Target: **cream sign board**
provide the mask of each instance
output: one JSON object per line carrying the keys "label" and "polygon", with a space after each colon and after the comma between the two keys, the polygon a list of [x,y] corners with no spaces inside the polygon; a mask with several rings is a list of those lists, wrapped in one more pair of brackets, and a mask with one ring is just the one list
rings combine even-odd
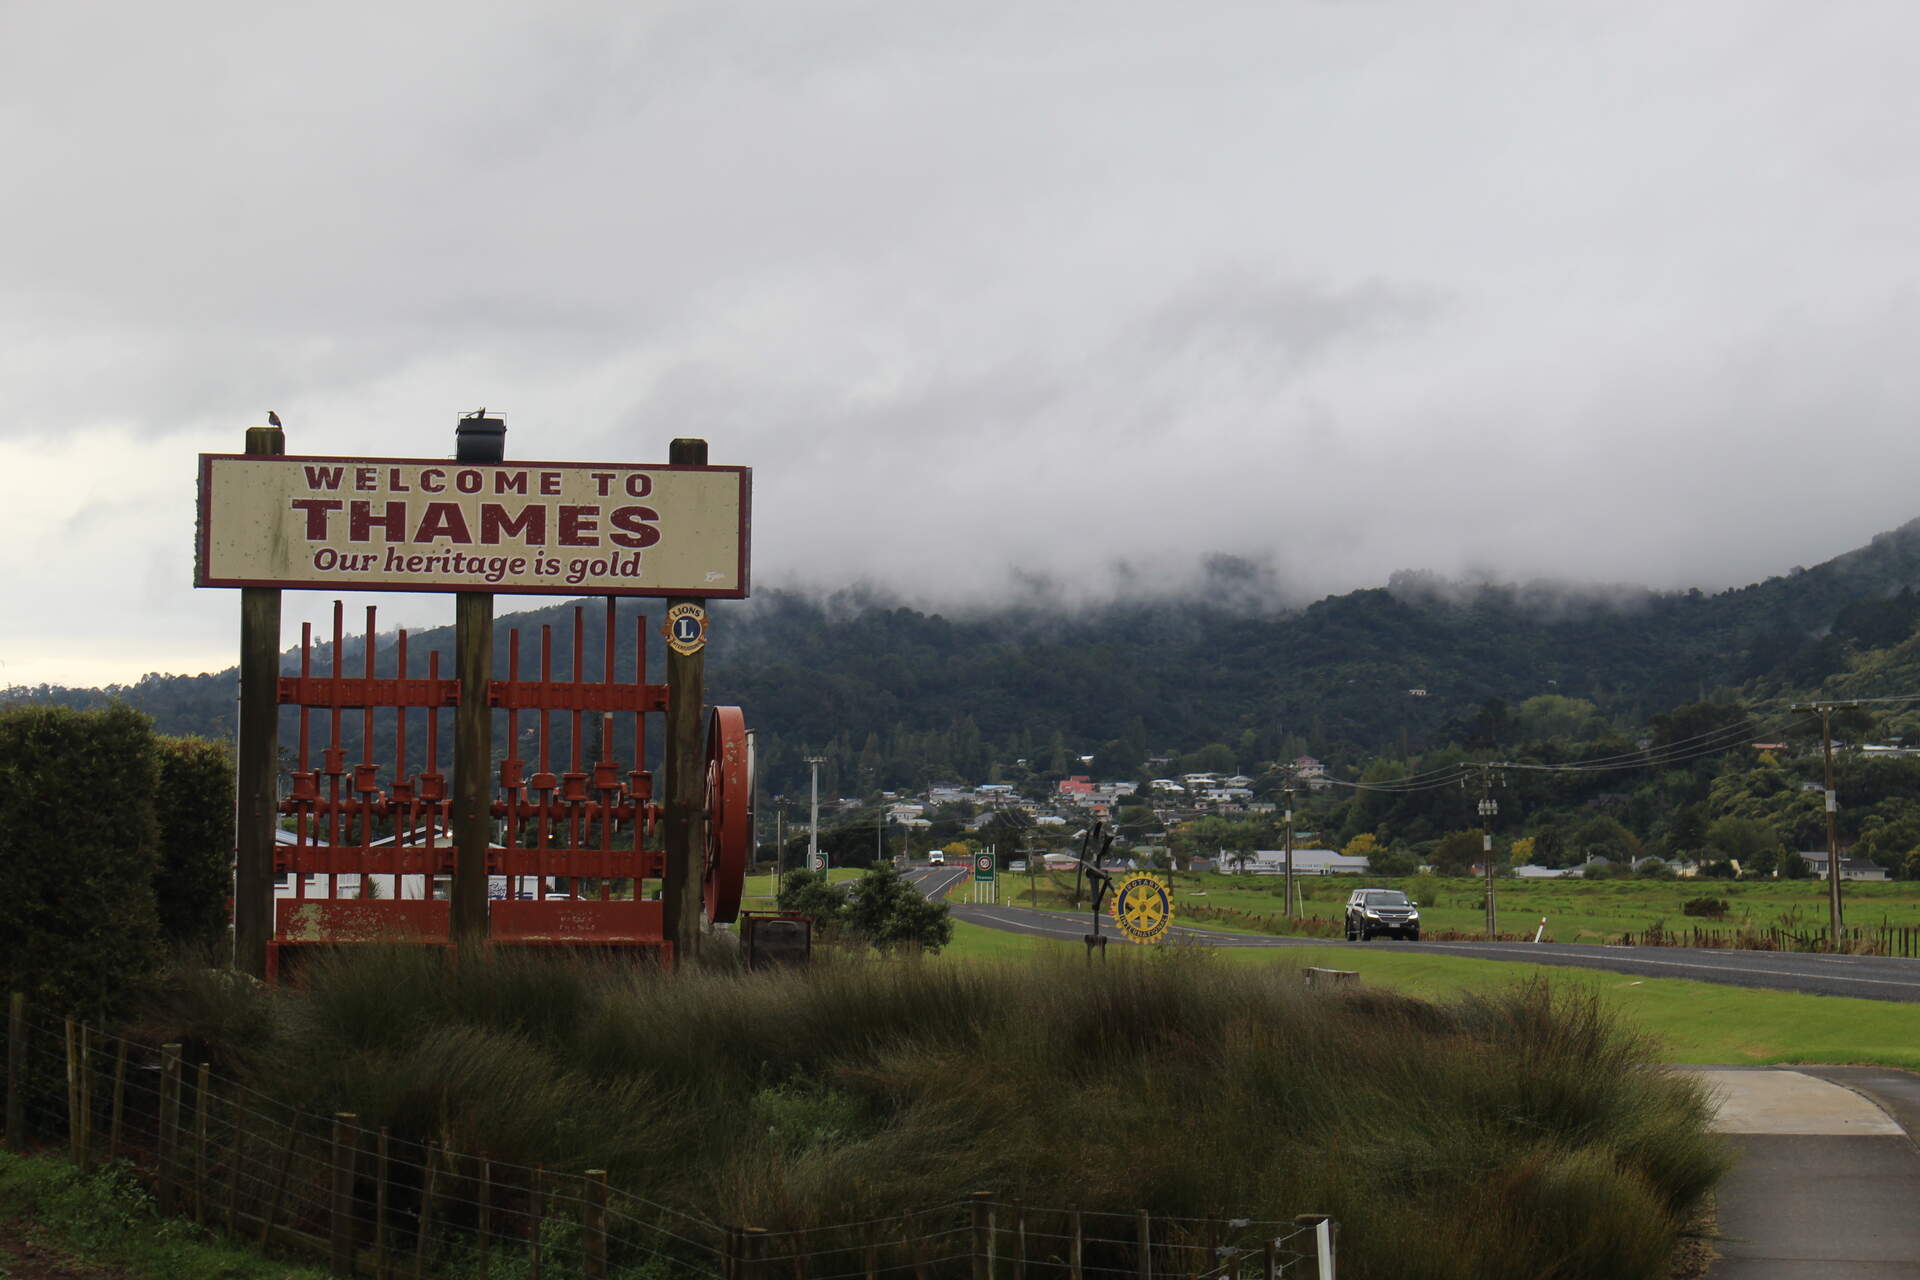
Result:
{"label": "cream sign board", "polygon": [[749,594],[750,468],[532,462],[468,463],[439,460],[201,454],[195,585],[370,590],[737,598]]}

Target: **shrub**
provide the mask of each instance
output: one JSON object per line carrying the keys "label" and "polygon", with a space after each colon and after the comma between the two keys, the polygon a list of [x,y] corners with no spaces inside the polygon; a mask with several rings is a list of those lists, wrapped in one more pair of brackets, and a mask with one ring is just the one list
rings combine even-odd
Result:
{"label": "shrub", "polygon": [[234,825],[233,760],[225,744],[196,738],[160,738],[158,745],[158,780],[155,798],[160,852],[153,885],[161,932],[167,942],[201,950],[215,949],[227,939]]}
{"label": "shrub", "polygon": [[1729,911],[1729,903],[1725,899],[1709,897],[1698,897],[1686,901],[1682,906],[1682,913],[1687,916],[1720,920],[1725,918]]}
{"label": "shrub", "polygon": [[0,895],[0,982],[56,1012],[103,1018],[124,1000],[128,983],[153,971],[160,956],[160,934],[154,896],[157,837],[154,802],[157,773],[154,738],[147,717],[121,705],[86,713],[47,705],[0,710],[0,865],[7,869],[5,892]]}
{"label": "shrub", "polygon": [[[1441,1005],[1374,990],[1304,991],[1296,973],[1211,964],[1206,955],[1170,948],[1090,966],[1075,959],[1002,967],[825,959],[811,971],[766,975],[660,974],[631,964],[498,953],[456,965],[430,949],[368,948],[316,959],[302,987],[272,993],[278,1008],[246,1078],[309,1111],[351,1110],[403,1143],[438,1137],[456,1150],[561,1170],[607,1168],[621,1189],[726,1221],[779,1229],[888,1218],[988,1187],[1031,1204],[1195,1216],[1285,1217],[1310,1206],[1352,1225],[1342,1248],[1343,1275],[1460,1280],[1479,1275],[1662,1278],[1666,1249],[1727,1164],[1724,1146],[1705,1129],[1709,1103],[1696,1082],[1647,1069],[1651,1052],[1590,997],[1558,997],[1543,982]],[[1114,1117],[1178,1117],[1175,1140],[1162,1140]],[[201,1026],[244,1024],[201,1010]]]}
{"label": "shrub", "polygon": [[884,865],[871,870],[854,885],[845,909],[845,920],[850,931],[864,942],[883,950],[906,945],[937,951],[952,940],[953,926],[946,903],[930,901],[893,867]]}

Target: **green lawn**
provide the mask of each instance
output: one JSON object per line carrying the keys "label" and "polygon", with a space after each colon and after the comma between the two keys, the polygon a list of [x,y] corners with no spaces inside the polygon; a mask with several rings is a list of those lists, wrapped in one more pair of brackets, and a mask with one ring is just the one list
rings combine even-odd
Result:
{"label": "green lawn", "polygon": [[[1439,1000],[1466,993],[1488,993],[1533,980],[1590,989],[1661,1046],[1661,1060],[1677,1063],[1756,1064],[1791,1063],[1878,1064],[1920,1070],[1920,1005],[1747,989],[1678,979],[1644,979],[1603,971],[1332,946],[1261,950],[1222,949],[1217,953],[1225,964],[1272,966],[1279,981],[1298,981],[1297,972],[1306,965],[1359,971],[1363,982]],[[969,961],[1015,961],[1079,944],[1038,939],[956,922],[954,944],[942,954]]]}
{"label": "green lawn", "polygon": [[[1610,939],[1660,923],[1670,930],[1699,928],[1731,933],[1743,927],[1762,929],[1775,925],[1802,930],[1823,927],[1827,917],[1827,886],[1817,881],[1734,882],[1701,880],[1639,881],[1522,880],[1509,878],[1498,880],[1496,893],[1501,932],[1531,935],[1545,917],[1547,940],[1570,942]],[[1398,886],[1420,904],[1424,930],[1479,933],[1484,929],[1483,882],[1476,879],[1423,876],[1394,880],[1340,876],[1298,878],[1303,915],[1316,917],[1337,930],[1350,890],[1365,885]],[[1283,916],[1282,878],[1181,873],[1175,877],[1176,906],[1221,908],[1273,919]],[[1848,923],[1853,926],[1893,925],[1920,926],[1920,881],[1843,884]],[[1002,902],[1065,908],[1072,877],[1037,877],[1037,903],[1024,876],[1008,876],[1002,882]],[[1728,916],[1719,921],[1684,915],[1682,904],[1702,896],[1726,901]],[[1233,920],[1214,920],[1190,909],[1187,922],[1213,927],[1235,928]]]}

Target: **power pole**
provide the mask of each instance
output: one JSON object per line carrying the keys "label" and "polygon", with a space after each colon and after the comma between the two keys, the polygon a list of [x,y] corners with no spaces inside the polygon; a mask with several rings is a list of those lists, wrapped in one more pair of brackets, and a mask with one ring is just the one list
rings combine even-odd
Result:
{"label": "power pole", "polygon": [[811,810],[807,869],[811,872],[817,869],[825,879],[825,867],[817,866],[819,862],[818,843],[818,812],[819,806],[818,767],[826,758],[821,756],[810,756],[804,758],[811,768],[810,800]]}
{"label": "power pole", "polygon": [[1478,806],[1483,828],[1483,858],[1485,878],[1485,894],[1486,932],[1490,940],[1497,937],[1496,891],[1491,820],[1498,811],[1497,801],[1492,796],[1492,765],[1483,763],[1478,766],[1481,777],[1481,796]]}
{"label": "power pole", "polygon": [[784,874],[784,824],[786,801],[783,795],[777,800],[776,825],[775,889],[777,894],[779,883]]}
{"label": "power pole", "polygon": [[1284,889],[1285,913],[1290,921],[1296,918],[1295,893],[1293,858],[1294,852],[1294,804],[1295,788],[1294,771],[1291,765],[1286,768],[1286,779],[1283,789],[1285,800],[1284,816],[1285,838],[1284,848],[1285,856]]}
{"label": "power pole", "polygon": [[1827,838],[1830,922],[1830,938],[1833,949],[1839,950],[1843,936],[1844,924],[1841,888],[1841,871],[1837,829],[1837,796],[1834,772],[1830,716],[1833,710],[1856,710],[1862,705],[1857,702],[1816,702],[1791,705],[1790,711],[1816,710],[1820,713],[1823,745],[1824,785]]}

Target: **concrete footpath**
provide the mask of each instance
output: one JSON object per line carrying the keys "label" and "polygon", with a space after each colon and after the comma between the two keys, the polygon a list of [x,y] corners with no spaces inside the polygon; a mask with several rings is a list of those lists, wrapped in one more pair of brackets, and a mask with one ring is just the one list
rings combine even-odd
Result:
{"label": "concrete footpath", "polygon": [[1719,1254],[1708,1274],[1712,1280],[1920,1280],[1920,1150],[1910,1135],[1920,1131],[1920,1076],[1888,1069],[1837,1067],[1761,1068],[1688,1068],[1709,1084],[1720,1103],[1715,1127],[1730,1137],[1740,1161],[1719,1189]]}

